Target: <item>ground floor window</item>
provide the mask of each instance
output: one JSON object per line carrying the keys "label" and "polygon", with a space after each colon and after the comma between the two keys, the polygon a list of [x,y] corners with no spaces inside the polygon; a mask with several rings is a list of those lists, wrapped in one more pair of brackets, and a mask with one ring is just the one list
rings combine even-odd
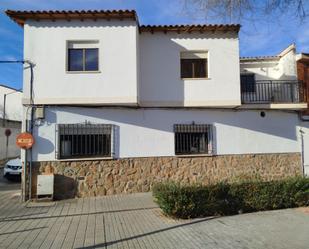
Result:
{"label": "ground floor window", "polygon": [[60,159],[84,158],[95,157],[110,157],[112,148],[112,125],[100,124],[58,124],[58,148],[57,157]]}
{"label": "ground floor window", "polygon": [[205,124],[193,124],[189,125],[185,124],[174,124],[175,142],[175,154],[178,155],[206,154],[212,154],[212,126]]}

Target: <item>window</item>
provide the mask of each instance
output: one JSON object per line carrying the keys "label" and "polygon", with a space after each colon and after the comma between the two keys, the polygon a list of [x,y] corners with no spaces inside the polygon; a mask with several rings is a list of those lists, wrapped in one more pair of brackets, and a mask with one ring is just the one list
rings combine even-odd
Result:
{"label": "window", "polygon": [[244,93],[254,93],[255,91],[255,75],[253,74],[241,74],[241,92]]}
{"label": "window", "polygon": [[207,59],[208,53],[206,52],[182,52],[181,55],[181,78],[207,78],[208,76],[208,69],[207,71],[208,63]]}
{"label": "window", "polygon": [[189,125],[181,124],[174,125],[175,141],[175,154],[178,155],[202,154],[212,154],[212,125],[196,124]]}
{"label": "window", "polygon": [[78,42],[69,42],[68,45],[68,65],[67,70],[70,71],[98,71],[99,69],[98,58],[98,53],[97,42],[93,42],[89,41],[88,42],[82,41]]}
{"label": "window", "polygon": [[112,125],[100,124],[58,124],[58,138],[59,140],[57,156],[60,159],[85,158],[96,157],[111,157],[112,139]]}

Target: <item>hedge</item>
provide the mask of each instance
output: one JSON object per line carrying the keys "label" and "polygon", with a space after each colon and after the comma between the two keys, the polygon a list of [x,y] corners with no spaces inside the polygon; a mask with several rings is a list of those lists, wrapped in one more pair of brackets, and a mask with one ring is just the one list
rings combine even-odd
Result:
{"label": "hedge", "polygon": [[236,183],[229,184],[224,182],[212,185],[183,185],[173,182],[159,183],[154,185],[153,190],[153,195],[156,201],[165,214],[179,218],[189,218],[210,216],[219,215],[231,215],[245,212],[249,212],[289,208],[304,206],[309,206],[309,178],[297,177],[284,180],[263,182],[259,181]]}

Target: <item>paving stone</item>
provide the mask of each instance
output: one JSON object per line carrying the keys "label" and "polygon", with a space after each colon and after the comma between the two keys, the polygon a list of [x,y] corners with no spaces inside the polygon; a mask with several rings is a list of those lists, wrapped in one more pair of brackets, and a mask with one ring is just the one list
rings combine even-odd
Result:
{"label": "paving stone", "polygon": [[137,249],[141,248],[152,249],[162,248],[167,249],[209,248],[224,249],[243,248],[258,249],[263,248],[270,249],[309,249],[309,214],[300,209],[290,209],[255,213],[224,217],[210,217],[201,219],[183,220],[170,219],[164,216],[154,202],[150,193],[144,193],[75,199],[56,202],[51,205],[23,205],[13,190],[0,190],[0,248],[106,248],[110,249],[131,248]]}

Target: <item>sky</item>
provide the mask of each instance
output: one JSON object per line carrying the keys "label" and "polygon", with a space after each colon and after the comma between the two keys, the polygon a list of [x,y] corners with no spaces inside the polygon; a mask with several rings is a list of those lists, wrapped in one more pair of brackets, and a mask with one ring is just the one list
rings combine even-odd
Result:
{"label": "sky", "polygon": [[[212,18],[211,20],[205,20],[204,16],[197,12],[188,13],[184,8],[184,0],[0,0],[0,60],[19,60],[23,59],[23,29],[7,17],[4,12],[6,9],[21,10],[54,10],[109,9],[135,9],[138,14],[140,24],[194,24],[223,23],[221,19]],[[309,53],[309,18],[302,22],[293,18],[285,18],[271,17],[266,20],[263,18],[258,18],[254,22],[250,21],[244,21],[240,23],[242,26],[239,34],[240,46],[240,56],[248,56],[275,55],[292,43],[295,43],[298,52],[305,52]],[[17,64],[0,64],[0,83],[18,89],[22,89],[22,66]],[[309,7],[309,0],[304,0],[306,7]]]}

